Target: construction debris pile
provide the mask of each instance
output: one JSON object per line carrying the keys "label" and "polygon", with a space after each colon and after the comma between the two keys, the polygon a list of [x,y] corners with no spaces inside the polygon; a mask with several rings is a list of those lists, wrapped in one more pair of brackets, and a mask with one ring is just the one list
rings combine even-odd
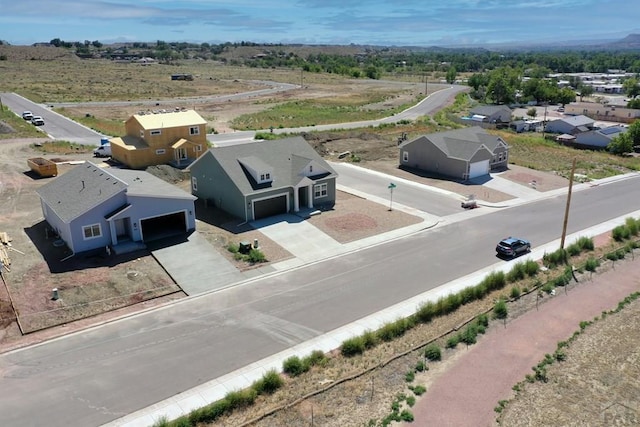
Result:
{"label": "construction debris pile", "polygon": [[13,249],[11,245],[11,239],[6,232],[0,232],[0,272],[5,271],[9,272],[10,270],[11,261],[8,252]]}

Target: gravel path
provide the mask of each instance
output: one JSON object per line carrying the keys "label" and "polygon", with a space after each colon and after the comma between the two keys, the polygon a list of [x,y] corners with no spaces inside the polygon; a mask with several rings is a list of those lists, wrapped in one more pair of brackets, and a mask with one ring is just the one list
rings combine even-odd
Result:
{"label": "gravel path", "polygon": [[415,425],[469,427],[492,426],[496,417],[495,408],[500,400],[512,397],[511,387],[524,379],[526,375],[532,373],[531,368],[543,359],[545,353],[553,354],[559,341],[568,339],[579,327],[579,322],[592,319],[603,311],[615,308],[620,301],[630,294],[640,290],[640,259],[617,264],[614,269],[594,277],[569,290],[566,295],[562,290],[535,309],[507,323],[506,328],[496,322],[485,336],[456,360],[441,376],[434,380],[428,391],[414,406]]}

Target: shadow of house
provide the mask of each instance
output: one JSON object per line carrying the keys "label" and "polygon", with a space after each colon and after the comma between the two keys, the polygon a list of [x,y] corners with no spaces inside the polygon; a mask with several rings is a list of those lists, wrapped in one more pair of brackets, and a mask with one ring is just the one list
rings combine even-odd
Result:
{"label": "shadow of house", "polygon": [[402,143],[399,147],[400,158],[398,163],[401,167],[419,170],[432,174],[436,174],[451,179],[466,181],[487,175],[492,171],[504,170],[508,167],[509,145],[501,138],[490,134],[480,127],[475,126],[455,130],[424,135],[413,140]]}
{"label": "shadow of house", "polygon": [[148,255],[149,251],[144,249],[119,255],[113,254],[109,255],[104,248],[100,248],[88,251],[75,255],[61,239],[55,233],[44,220],[24,229],[25,233],[45,260],[50,272],[55,274],[83,270],[100,267],[113,267],[121,263],[127,262],[142,256]]}

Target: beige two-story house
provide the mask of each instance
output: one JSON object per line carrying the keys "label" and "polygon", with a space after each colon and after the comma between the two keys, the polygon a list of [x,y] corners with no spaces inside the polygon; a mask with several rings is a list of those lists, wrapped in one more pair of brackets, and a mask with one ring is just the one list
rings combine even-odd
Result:
{"label": "beige two-story house", "polygon": [[206,122],[195,110],[175,111],[177,112],[134,114],[125,123],[126,136],[110,139],[112,158],[133,169],[142,169],[152,165],[165,164],[170,164],[177,167],[186,167],[204,153],[208,148],[206,136]]}

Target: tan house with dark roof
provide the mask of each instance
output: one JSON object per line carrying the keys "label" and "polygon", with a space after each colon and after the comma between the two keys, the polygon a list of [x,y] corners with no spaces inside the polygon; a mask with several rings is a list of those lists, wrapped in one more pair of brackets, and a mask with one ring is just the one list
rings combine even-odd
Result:
{"label": "tan house with dark roof", "polygon": [[195,110],[188,110],[166,113],[134,114],[125,123],[126,136],[110,139],[112,158],[134,169],[142,169],[148,166],[163,164],[170,164],[177,167],[186,167],[204,153],[208,148],[206,136],[206,122]]}

